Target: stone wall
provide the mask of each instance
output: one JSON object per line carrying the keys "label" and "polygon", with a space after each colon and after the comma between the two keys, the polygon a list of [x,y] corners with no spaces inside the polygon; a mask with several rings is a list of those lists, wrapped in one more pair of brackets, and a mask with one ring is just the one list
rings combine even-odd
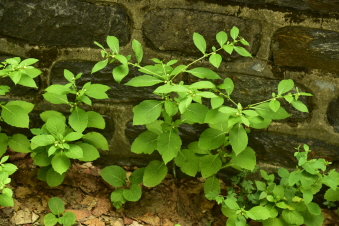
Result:
{"label": "stone wall", "polygon": [[[67,106],[53,106],[42,99],[41,95],[44,89],[51,84],[63,83],[63,69],[67,69],[75,73],[85,73],[81,82],[91,81],[106,84],[112,88],[107,92],[111,99],[96,101],[92,108],[105,116],[107,124],[104,134],[110,142],[110,151],[101,153],[104,157],[97,162],[104,165],[116,163],[126,165],[144,165],[148,160],[159,156],[139,156],[130,152],[130,144],[144,128],[140,126],[134,127],[131,122],[133,106],[148,98],[156,98],[151,92],[152,88],[136,88],[119,85],[113,81],[111,72],[115,64],[91,75],[91,70],[94,64],[101,59],[100,50],[92,42],[105,43],[106,35],[115,35],[119,40],[124,54],[131,54],[131,41],[136,38],[143,44],[145,53],[144,64],[151,63],[147,60],[155,57],[163,60],[178,59],[185,63],[193,60],[200,55],[192,40],[193,31],[204,35],[210,47],[215,44],[215,34],[221,30],[228,31],[235,25],[240,29],[240,34],[252,45],[247,49],[253,54],[254,58],[244,58],[237,55],[226,56],[217,72],[223,77],[228,76],[234,80],[236,87],[233,98],[246,104],[268,98],[281,79],[292,79],[303,90],[311,93],[315,96],[303,100],[309,107],[310,113],[301,113],[288,108],[292,114],[291,118],[273,123],[268,129],[253,131],[250,135],[250,146],[256,149],[258,158],[263,165],[274,167],[278,165],[293,166],[293,148],[306,142],[314,150],[313,157],[323,157],[331,161],[339,162],[339,72],[339,0],[207,0],[202,1],[192,0],[6,0],[0,0],[0,59],[12,56],[32,57],[40,60],[37,66],[44,72],[37,80],[40,89],[13,87],[8,99],[24,99],[37,105],[32,117],[32,127],[39,122],[38,113],[44,110],[56,109],[67,113]],[[186,143],[197,139],[197,133],[205,128],[200,126],[186,126],[180,129]],[[138,70],[132,69],[125,81],[138,74]],[[201,62],[202,66],[210,67],[207,62]],[[9,84],[7,80],[0,81]]]}

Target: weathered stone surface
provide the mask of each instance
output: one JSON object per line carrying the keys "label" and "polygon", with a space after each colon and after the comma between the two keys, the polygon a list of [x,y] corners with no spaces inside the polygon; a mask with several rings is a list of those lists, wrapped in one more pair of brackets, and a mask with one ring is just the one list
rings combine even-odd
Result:
{"label": "weathered stone surface", "polygon": [[328,107],[327,113],[327,117],[328,121],[333,128],[336,133],[339,133],[339,113],[338,109],[339,105],[339,98],[335,98],[335,99],[331,101]]}
{"label": "weathered stone surface", "polygon": [[312,151],[309,155],[310,158],[323,158],[331,162],[339,160],[339,147],[320,140],[307,138],[285,134],[264,131],[262,130],[252,130],[249,136],[249,146],[255,150],[257,154],[257,160],[262,162],[266,162],[274,165],[290,167],[295,167],[297,161],[294,157],[293,153],[297,150],[294,149],[299,146],[307,143]]}
{"label": "weathered stone surface", "polygon": [[104,6],[96,5],[82,1],[76,0],[61,1],[57,0],[46,1],[40,0],[29,0],[25,1],[15,0],[2,0],[0,3],[0,34],[4,36],[24,40],[30,43],[52,46],[95,46],[92,41],[97,41],[103,43],[107,35],[113,35],[119,38],[123,46],[129,41],[129,28],[128,17],[124,9],[118,6]]}
{"label": "weathered stone surface", "polygon": [[285,27],[276,31],[273,38],[273,43],[272,47],[274,64],[280,66],[300,67],[321,69],[326,71],[335,72],[339,72],[339,41],[338,43],[339,36],[339,32],[301,27]]}
{"label": "weathered stone surface", "polygon": [[[192,37],[194,32],[196,32],[204,36],[207,42],[207,52],[211,50],[212,45],[219,47],[218,43],[215,40],[215,35],[221,31],[225,31],[229,34],[230,29],[234,26],[238,27],[240,31],[240,35],[246,39],[250,43],[250,47],[247,47],[250,52],[255,55],[258,49],[261,27],[259,23],[253,21],[245,20],[236,17],[210,13],[177,9],[165,9],[158,11],[151,11],[146,15],[146,19],[143,25],[144,30],[144,35],[150,46],[158,50],[167,51],[177,51],[192,55],[201,56],[201,52],[194,45]],[[233,58],[237,56],[237,54],[232,54]]]}
{"label": "weathered stone surface", "polygon": [[[339,4],[338,0],[258,0],[254,1],[250,0],[231,0],[227,1],[209,0],[202,0],[205,2],[214,3],[222,5],[226,5],[230,4],[230,2],[234,4],[239,3],[245,4],[250,7],[254,5],[258,5],[262,7],[272,8],[275,7],[280,7],[280,10],[287,9],[294,9],[298,10],[319,12],[322,13],[339,12]],[[188,0],[191,1],[196,1],[194,0]]]}
{"label": "weathered stone surface", "polygon": [[156,99],[160,97],[152,94],[154,87],[134,87],[122,85],[125,83],[129,80],[136,76],[141,75],[135,68],[130,68],[130,72],[128,76],[123,80],[121,85],[115,82],[112,76],[112,69],[118,65],[109,65],[105,68],[91,75],[91,70],[96,62],[64,61],[55,64],[52,70],[51,75],[52,79],[51,80],[53,84],[64,84],[68,82],[64,77],[64,69],[70,70],[73,74],[83,73],[83,74],[77,85],[81,86],[88,82],[104,84],[109,86],[110,88],[107,92],[110,99],[104,100],[94,100],[93,98],[93,103],[120,103],[135,102],[139,102],[146,99]]}

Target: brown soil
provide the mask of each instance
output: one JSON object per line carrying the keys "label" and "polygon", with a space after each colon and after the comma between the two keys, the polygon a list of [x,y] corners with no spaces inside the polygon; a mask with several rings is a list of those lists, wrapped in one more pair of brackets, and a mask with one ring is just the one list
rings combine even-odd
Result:
{"label": "brown soil", "polygon": [[[94,166],[90,163],[73,163],[69,171],[63,184],[57,187],[50,187],[44,182],[37,179],[37,169],[28,156],[24,157],[21,153],[11,155],[12,162],[18,166],[19,170],[11,176],[12,180],[11,187],[14,191],[15,207],[0,207],[0,226],[10,226],[15,225],[34,226],[43,225],[43,216],[49,212],[47,205],[48,200],[52,197],[59,197],[64,201],[67,211],[74,212],[77,218],[77,225],[98,226],[122,226],[126,225],[135,226],[173,226],[177,224],[184,226],[224,226],[226,221],[219,208],[216,203],[206,200],[203,193],[203,182],[196,178],[177,181],[169,174],[166,178],[159,186],[152,188],[143,187],[143,194],[141,199],[137,202],[127,202],[122,209],[116,210],[111,204],[109,197],[114,188],[108,184],[104,182],[100,175],[100,169]],[[327,220],[324,225],[339,225],[337,216],[331,211],[323,210]],[[131,173],[132,169],[127,168],[127,176]],[[261,225],[252,221],[251,226]]]}

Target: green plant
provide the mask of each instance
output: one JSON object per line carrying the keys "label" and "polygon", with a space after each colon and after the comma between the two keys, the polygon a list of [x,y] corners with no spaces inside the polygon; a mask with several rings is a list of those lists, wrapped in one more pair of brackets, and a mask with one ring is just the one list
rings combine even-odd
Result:
{"label": "green plant", "polygon": [[[92,73],[102,69],[109,63],[117,61],[122,64],[112,69],[114,80],[120,83],[129,72],[129,67],[137,67],[143,75],[132,78],[125,85],[137,87],[144,87],[158,85],[153,92],[159,99],[145,100],[133,108],[133,125],[145,125],[147,130],[139,135],[134,141],[131,147],[132,152],[139,154],[150,154],[157,150],[160,154],[163,161],[153,161],[145,168],[142,181],[145,186],[152,187],[160,183],[164,178],[167,172],[167,164],[172,161],[185,173],[190,176],[194,176],[200,171],[203,178],[208,178],[205,185],[207,192],[215,187],[218,181],[214,175],[220,170],[227,167],[251,170],[256,166],[255,152],[248,145],[248,135],[250,128],[262,129],[267,127],[273,120],[286,119],[289,115],[281,105],[279,100],[284,99],[299,111],[308,112],[307,107],[299,100],[299,96],[311,96],[311,94],[300,92],[297,87],[293,92],[294,84],[293,80],[282,80],[278,86],[277,93],[272,93],[272,98],[261,102],[244,106],[240,103],[236,103],[231,97],[234,87],[233,81],[229,78],[222,79],[218,74],[209,68],[201,67],[192,67],[199,62],[208,59],[212,66],[218,68],[222,61],[222,56],[217,52],[224,51],[229,54],[235,52],[245,57],[251,57],[250,53],[243,47],[238,45],[250,45],[239,34],[238,28],[233,27],[230,32],[231,40],[228,41],[228,35],[223,30],[215,36],[220,48],[213,47],[210,53],[206,53],[206,42],[202,35],[193,33],[193,42],[202,54],[201,57],[186,65],[172,66],[178,63],[177,59],[166,62],[153,58],[154,65],[140,66],[143,56],[142,44],[133,39],[132,47],[137,63],[131,63],[132,57],[119,54],[119,40],[113,36],[107,36],[107,44],[111,50],[106,50],[101,44],[94,42],[102,49],[101,54],[105,59],[97,63],[93,68]],[[193,142],[186,148],[182,148],[182,142],[179,132],[183,124],[206,124],[210,127],[202,132],[198,141]],[[197,80],[191,84],[180,79],[181,73],[188,73]]]}
{"label": "green plant", "polygon": [[[61,184],[64,179],[65,172],[68,170],[71,164],[71,159],[77,159],[81,161],[93,161],[100,156],[98,149],[104,150],[108,150],[108,144],[106,138],[100,133],[92,131],[90,132],[84,132],[88,128],[92,128],[105,129],[105,120],[99,113],[92,111],[86,111],[79,107],[83,104],[91,105],[93,101],[89,98],[100,99],[108,98],[106,92],[110,87],[100,84],[96,84],[86,83],[80,90],[76,85],[76,81],[81,78],[82,74],[74,75],[69,70],[64,70],[64,76],[69,83],[64,85],[56,84],[48,87],[43,95],[45,99],[53,104],[65,104],[69,105],[71,114],[67,117],[59,112],[50,110],[41,113],[40,116],[45,124],[40,128],[31,129],[31,132],[35,135],[31,140],[29,147],[32,151],[31,155],[36,165],[41,166],[38,175],[39,179],[46,181],[48,185],[53,187]],[[68,98],[73,98],[75,101],[69,101]]]}
{"label": "green plant", "polygon": [[8,163],[4,163],[8,160],[9,156],[5,156],[1,158],[0,163],[0,192],[1,190],[0,199],[0,206],[14,206],[14,201],[12,197],[13,193],[13,192],[10,188],[6,188],[5,185],[11,182],[11,179],[8,177],[12,174],[17,170],[17,168],[14,164]]}
{"label": "green plant", "polygon": [[222,211],[224,215],[228,217],[227,226],[243,225],[247,225],[247,220],[250,219],[257,221],[262,222],[264,226],[296,225],[321,226],[324,219],[319,205],[313,201],[315,195],[319,192],[323,185],[329,186],[324,197],[328,201],[338,201],[339,197],[337,192],[339,183],[339,173],[332,170],[325,173],[327,165],[332,164],[322,159],[314,159],[308,160],[308,153],[311,151],[307,145],[303,145],[304,151],[300,151],[300,145],[294,155],[299,162],[295,170],[291,172],[284,168],[280,168],[277,173],[279,177],[277,179],[274,174],[268,174],[265,170],[260,170],[261,180],[250,180],[246,179],[247,174],[254,173],[250,171],[240,173],[237,177],[232,178],[233,186],[228,188],[226,196],[219,195],[221,189],[217,187],[206,195],[208,199],[215,200],[222,205]]}
{"label": "green plant", "polygon": [[[41,74],[41,71],[31,66],[39,60],[30,58],[22,61],[20,57],[15,57],[4,60],[6,61],[0,63],[0,79],[8,77],[16,84],[36,88],[36,84],[34,78]],[[29,118],[28,114],[33,110],[34,105],[28,102],[19,100],[13,101],[0,101],[0,112],[1,110],[0,123],[5,122],[11,126],[22,128],[28,128],[29,122]],[[0,206],[14,206],[14,201],[12,197],[13,192],[10,188],[4,187],[12,180],[8,177],[17,170],[16,166],[10,163],[4,163],[8,160],[9,156],[5,156],[1,158],[0,165]],[[21,134],[8,135],[8,134],[1,132],[3,126],[0,124],[0,157],[4,154],[9,146],[12,150],[25,153],[29,152],[28,149],[21,147],[20,142],[22,143],[29,144],[29,141],[25,135]],[[10,91],[10,87],[5,85],[0,85],[0,95],[5,95]]]}
{"label": "green plant", "polygon": [[44,225],[47,226],[53,226],[57,224],[58,223],[65,226],[70,226],[76,223],[76,217],[74,213],[72,212],[65,212],[65,209],[63,201],[60,198],[56,197],[52,197],[48,202],[48,206],[51,212],[51,213],[46,214],[44,217]]}
{"label": "green plant", "polygon": [[[106,167],[102,170],[100,174],[104,180],[112,186],[117,187],[111,194],[110,198],[113,205],[115,207],[118,209],[122,207],[123,204],[127,201],[138,201],[141,197],[142,191],[139,185],[143,180],[143,176],[145,168],[140,168],[136,170],[132,173],[128,179],[128,184],[126,181],[126,174],[125,170],[118,166],[113,165]],[[129,186],[129,189],[125,188]]]}

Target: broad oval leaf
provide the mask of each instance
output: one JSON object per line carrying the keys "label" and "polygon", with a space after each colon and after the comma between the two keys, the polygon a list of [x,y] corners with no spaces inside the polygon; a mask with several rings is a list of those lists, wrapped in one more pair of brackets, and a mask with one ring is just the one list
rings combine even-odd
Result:
{"label": "broad oval leaf", "polygon": [[118,38],[117,38],[114,36],[107,36],[106,40],[107,44],[111,50],[112,50],[114,54],[118,54],[119,52],[119,42]]}
{"label": "broad oval leaf", "polygon": [[163,101],[151,100],[145,100],[138,105],[133,108],[134,115],[133,120],[133,125],[141,125],[150,123],[156,120],[160,116],[162,108],[164,102]]}
{"label": "broad oval leaf", "polygon": [[96,148],[98,148],[104,150],[108,150],[108,143],[106,139],[101,133],[95,132],[90,132],[82,136],[83,141],[92,145]]}
{"label": "broad oval leaf", "polygon": [[93,161],[100,157],[100,155],[98,151],[94,146],[87,143],[77,143],[77,144],[83,151],[83,157],[81,158],[79,158],[79,160],[84,161]]}
{"label": "broad oval leaf", "polygon": [[222,61],[222,58],[220,54],[217,54],[216,53],[212,54],[209,58],[209,61],[214,67],[219,68],[220,65]]}
{"label": "broad oval leaf", "polygon": [[73,111],[69,117],[69,123],[72,128],[77,132],[81,133],[87,128],[88,122],[88,116],[86,112],[80,108],[78,107],[76,107]]}
{"label": "broad oval leaf", "polygon": [[140,187],[136,184],[132,184],[134,185],[131,185],[130,189],[125,189],[123,190],[123,194],[124,198],[128,201],[138,201],[141,197],[142,191]]}
{"label": "broad oval leaf", "polygon": [[287,80],[283,80],[279,82],[278,87],[278,95],[284,94],[285,93],[293,89],[294,85],[294,84],[293,80],[289,79]]}
{"label": "broad oval leaf", "polygon": [[93,67],[91,72],[92,74],[106,67],[108,63],[108,59],[107,59],[100,61],[93,66],[95,67]]}
{"label": "broad oval leaf", "polygon": [[221,190],[219,179],[214,176],[208,178],[207,179],[204,183],[204,194],[206,195],[211,192],[217,192],[215,193],[219,194]]}
{"label": "broad oval leaf", "polygon": [[118,187],[122,186],[126,184],[126,173],[124,169],[119,166],[113,165],[111,166],[105,167],[100,173],[101,176],[105,181],[113,186]]}
{"label": "broad oval leaf", "polygon": [[218,32],[216,35],[216,39],[220,46],[220,47],[224,47],[223,46],[227,41],[228,37],[226,32],[222,31]]}
{"label": "broad oval leaf", "polygon": [[209,128],[205,130],[200,136],[198,144],[199,148],[203,149],[204,150],[212,150],[218,148],[224,143],[225,137],[226,132],[221,131],[216,129],[210,128]]}
{"label": "broad oval leaf", "polygon": [[112,74],[113,72],[113,77],[117,83],[120,83],[125,76],[127,76],[129,72],[129,69],[128,64],[124,64],[126,65],[120,65],[114,68]]}
{"label": "broad oval leaf", "polygon": [[140,63],[142,61],[143,55],[143,51],[142,46],[140,42],[136,40],[133,40],[132,43],[132,48],[135,55],[138,63]]}
{"label": "broad oval leaf", "polygon": [[193,41],[196,47],[204,54],[206,53],[206,42],[203,36],[195,32],[194,31],[193,37]]}
{"label": "broad oval leaf", "polygon": [[1,116],[6,123],[12,126],[23,128],[28,128],[29,122],[29,118],[28,113],[26,113],[25,109],[20,106],[16,105],[1,105],[2,110],[1,112]]}
{"label": "broad oval leaf", "polygon": [[150,131],[146,131],[142,133],[134,140],[133,144],[132,142],[131,150],[133,153],[142,154],[140,153],[151,154],[157,147],[157,141],[158,135]]}
{"label": "broad oval leaf", "polygon": [[246,131],[241,123],[236,123],[238,124],[234,125],[230,131],[229,136],[229,141],[235,154],[237,155],[239,154],[247,147],[248,143],[248,137]]}
{"label": "broad oval leaf", "polygon": [[[30,142],[26,136],[22,134],[15,134],[9,139],[8,143],[9,147],[16,152],[24,153],[28,153],[31,152],[30,147]],[[1,153],[1,136],[0,138],[0,155]]]}
{"label": "broad oval leaf", "polygon": [[133,78],[124,85],[126,85],[136,87],[143,87],[152,86],[156,84],[158,84],[164,82],[164,81],[149,75],[142,75]]}
{"label": "broad oval leaf", "polygon": [[158,136],[157,141],[157,149],[161,155],[163,160],[166,164],[170,161],[177,156],[182,144],[182,142],[180,136],[172,130],[168,130]]}
{"label": "broad oval leaf", "polygon": [[55,187],[59,185],[63,182],[64,178],[64,174],[60,174],[57,172],[52,168],[51,168],[47,171],[46,176],[46,180],[47,184],[51,187]]}
{"label": "broad oval leaf", "polygon": [[48,206],[51,211],[54,215],[61,215],[65,210],[63,201],[60,198],[56,197],[52,197],[48,202]]}
{"label": "broad oval leaf", "polygon": [[217,73],[210,69],[202,67],[196,67],[198,68],[194,68],[190,70],[185,71],[199,78],[216,79],[220,79],[220,77]]}
{"label": "broad oval leaf", "polygon": [[162,181],[165,177],[168,171],[167,167],[164,162],[163,162],[156,160],[152,160],[145,169],[143,179],[144,185],[148,187],[153,187],[161,183]]}
{"label": "broad oval leaf", "polygon": [[203,178],[207,178],[215,174],[221,169],[222,163],[220,158],[218,154],[214,155],[206,155],[200,158],[200,162],[201,172]]}
{"label": "broad oval leaf", "polygon": [[65,155],[61,152],[60,152],[53,156],[51,163],[54,170],[60,174],[62,174],[68,170],[71,164],[70,159]]}

